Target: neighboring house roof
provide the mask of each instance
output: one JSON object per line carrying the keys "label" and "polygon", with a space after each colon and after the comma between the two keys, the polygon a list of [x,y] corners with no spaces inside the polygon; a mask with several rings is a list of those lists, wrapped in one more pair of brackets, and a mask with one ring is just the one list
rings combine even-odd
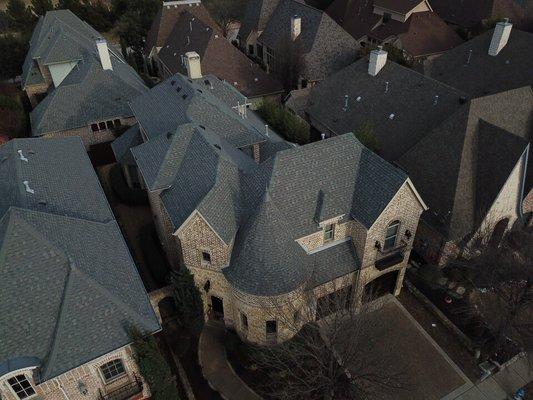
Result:
{"label": "neighboring house roof", "polygon": [[238,148],[246,147],[265,140],[263,134],[246,119],[242,118],[236,110],[238,104],[244,104],[246,99],[233,86],[221,81],[216,77],[208,75],[194,82],[182,75],[176,74],[132,101],[131,107],[141,127],[149,140],[161,135],[175,132],[178,127],[191,122],[199,126],[203,126],[215,132]]}
{"label": "neighboring house roof", "polygon": [[183,59],[184,55],[188,52],[194,51],[200,55],[202,73],[216,76],[232,84],[242,93],[249,98],[281,93],[283,90],[282,85],[241,52],[225,38],[216,25],[207,25],[200,19],[195,17],[187,11],[183,11],[180,17],[176,21],[173,29],[158,54],[159,58],[172,74],[177,73],[187,74],[187,69]]}
{"label": "neighboring house roof", "polygon": [[[257,40],[272,49],[284,49],[283,41],[291,41],[291,17],[296,16],[301,17],[301,32],[296,40],[299,48],[303,54],[304,68],[302,75],[307,79],[315,81],[323,79],[356,60],[358,44],[353,38],[324,12],[300,2],[293,0],[281,0],[272,14],[263,32]],[[283,57],[279,53],[276,57]]]}
{"label": "neighboring house roof", "polygon": [[0,310],[0,375],[25,367],[38,367],[40,382],[46,381],[130,343],[127,327],[134,325],[150,334],[160,328],[128,249],[85,151],[82,141],[78,138],[56,139],[15,139],[0,147],[0,175],[5,178],[0,181],[0,290],[2,297]]}
{"label": "neighboring house roof", "polygon": [[282,294],[294,290],[305,282],[317,285],[356,270],[360,266],[359,258],[352,243],[340,241],[327,248],[309,255],[295,240],[316,232],[318,222],[340,216],[346,221],[353,218],[369,229],[408,178],[404,172],[388,163],[362,145],[351,133],[279,152],[269,161],[261,165],[255,173],[255,195],[249,202],[250,216],[237,234],[229,267],[223,269],[223,273],[232,285],[244,292],[262,296]]}
{"label": "neighboring house roof", "polygon": [[264,30],[271,16],[278,4],[280,0],[249,0],[247,4],[245,15],[240,28],[238,35],[242,40],[247,41],[249,37],[253,32],[260,33]]}
{"label": "neighboring house roof", "polygon": [[405,14],[407,13],[420,4],[424,0],[374,0],[373,4],[376,6],[400,13]]}
{"label": "neighboring house roof", "polygon": [[146,39],[144,51],[147,56],[150,56],[154,47],[162,47],[170,35],[177,21],[185,10],[211,27],[217,26],[216,22],[212,19],[206,8],[202,5],[200,0],[196,2],[190,2],[184,1],[179,5],[180,1],[164,2],[154,18]]}
{"label": "neighboring house roof", "polygon": [[147,90],[142,80],[137,74],[124,60],[117,49],[112,46],[108,46],[113,69],[103,70],[96,46],[96,40],[102,36],[95,30],[68,10],[48,11],[45,16],[41,17],[34,31],[30,44],[30,49],[26,57],[23,68],[23,87],[38,83],[44,83],[44,79],[37,65],[37,60],[44,65],[70,63],[77,63],[58,86],[52,89],[46,97],[30,114],[33,136],[40,136],[47,133],[75,129],[86,126],[91,123],[118,117],[128,117],[132,114],[127,102]]}
{"label": "neighboring house roof", "polygon": [[138,124],[135,124],[130,127],[121,135],[111,143],[111,146],[116,159],[120,163],[124,165],[136,165],[130,150],[133,146],[134,147],[143,143],[143,141],[139,126]]}
{"label": "neighboring house roof", "polygon": [[[524,88],[499,94],[473,99],[431,132],[412,149],[399,159],[398,163],[408,171],[410,177],[429,207],[424,217],[449,238],[454,240],[469,239],[478,228],[529,144],[533,133],[533,94],[530,88]],[[532,186],[531,172],[533,171],[530,164],[526,184],[526,194]],[[514,189],[520,191],[520,186]]]}
{"label": "neighboring house roof", "polygon": [[[357,40],[364,40],[366,36],[381,41],[387,41],[396,36],[400,42],[398,46],[406,51],[410,56],[417,57],[425,56],[444,52],[462,43],[461,39],[434,11],[415,12],[404,22],[392,19],[385,23],[382,22],[382,16],[374,13],[374,4],[379,5],[392,3],[389,1],[373,2],[369,0],[335,0],[326,12]],[[395,8],[410,11],[413,3],[418,4],[422,1],[404,1]]]}
{"label": "neighboring house roof", "polygon": [[305,119],[305,113],[308,107],[308,105],[311,89],[310,87],[306,87],[308,88],[298,89],[291,91],[285,100],[285,107],[293,111],[297,115]]}
{"label": "neighboring house roof", "polygon": [[441,0],[431,0],[431,4],[434,10],[446,21],[460,26],[470,28],[475,26],[486,20],[494,18],[510,18],[512,22],[518,22],[524,17],[526,10],[525,5],[528,1],[518,0],[463,0],[459,1]]}
{"label": "neighboring house roof", "polygon": [[100,61],[90,56],[84,61],[79,63],[60,84],[40,102],[30,114],[30,118],[33,136],[40,136],[47,133],[74,129],[87,126],[92,123],[120,117],[132,117],[132,111],[127,103],[147,90],[143,82],[130,66],[120,60],[112,59],[113,70],[103,70]]}
{"label": "neighboring house roof", "polygon": [[427,62],[424,68],[426,74],[440,81],[459,88],[472,96],[482,96],[517,88],[533,84],[533,34],[513,28],[507,43],[497,56],[490,56],[488,52],[494,30],[488,31],[433,60]]}
{"label": "neighboring house roof", "polygon": [[[391,61],[387,61],[382,70],[375,77],[368,74],[368,57],[361,59],[311,88],[306,111],[312,120],[317,121],[339,135],[349,132],[357,132],[365,124],[370,123],[373,131],[381,146],[380,155],[390,161],[394,161],[417,143],[429,132],[428,127],[435,127],[460,108],[462,102],[466,102],[466,94],[453,88]],[[345,111],[346,95],[348,96],[348,107]]]}

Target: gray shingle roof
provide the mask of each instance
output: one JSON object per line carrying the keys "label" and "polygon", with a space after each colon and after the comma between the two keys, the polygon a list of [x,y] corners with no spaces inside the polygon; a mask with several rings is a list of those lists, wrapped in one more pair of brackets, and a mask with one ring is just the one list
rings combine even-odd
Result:
{"label": "gray shingle roof", "polygon": [[[461,107],[460,99],[466,95],[462,92],[388,60],[382,70],[374,77],[368,74],[368,58],[364,58],[345,68],[312,88],[306,111],[312,119],[318,121],[336,133],[356,132],[366,122],[372,123],[374,133],[381,145],[380,155],[390,161],[394,161],[412,147],[433,128]],[[348,109],[344,111],[345,95],[348,95]],[[435,105],[436,96],[439,96]]]}
{"label": "gray shingle roof", "polygon": [[236,237],[230,265],[223,271],[228,280],[240,290],[257,295],[274,295],[288,292],[313,278],[319,284],[352,271],[359,267],[359,260],[353,249],[353,243],[342,242],[309,256],[295,240],[317,231],[318,222],[342,215],[345,220],[352,218],[369,228],[407,179],[404,172],[389,164],[366,148],[351,133],[333,138],[277,153],[275,157],[254,173],[257,194],[247,197],[250,215]]}
{"label": "gray shingle roof", "polygon": [[140,131],[139,124],[134,124],[129,128],[120,136],[111,143],[111,146],[115,156],[116,160],[120,163],[124,165],[135,165],[135,160],[134,162],[133,156],[130,150],[131,148],[143,143],[142,137]]}
{"label": "gray shingle roof", "polygon": [[48,11],[45,16],[41,17],[34,31],[23,67],[23,87],[44,81],[35,60],[39,59],[44,65],[77,61],[77,65],[58,86],[54,88],[47,96],[30,114],[33,136],[40,136],[46,133],[74,129],[86,126],[93,122],[120,117],[128,117],[132,114],[127,102],[147,90],[142,80],[124,60],[117,49],[110,44],[109,47],[113,70],[102,70],[95,42],[101,35],[86,23],[67,10]]}
{"label": "gray shingle roof", "polygon": [[301,32],[297,40],[303,53],[304,63],[304,77],[311,80],[321,80],[350,64],[356,59],[358,46],[356,40],[324,12],[294,0],[281,0],[272,14],[263,32],[259,37],[258,41],[273,49],[279,48],[281,41],[291,41],[290,25],[291,17],[297,14],[301,19]]}
{"label": "gray shingle roof", "polygon": [[[158,330],[159,326],[133,261],[79,138],[57,139],[15,139],[0,148],[0,198],[2,202],[0,210],[0,287],[2,298],[0,306],[0,376],[22,365],[38,365],[41,383],[129,343],[127,327],[133,325],[150,333]],[[33,193],[26,192],[20,179],[28,180]],[[19,148],[28,161],[21,160],[18,153]]]}
{"label": "gray shingle roof", "polygon": [[252,32],[260,32],[264,30],[272,14],[279,3],[279,0],[250,0],[247,4],[245,15],[240,28],[238,35],[242,40],[246,41]]}
{"label": "gray shingle roof", "polygon": [[216,132],[233,145],[240,148],[264,141],[263,135],[245,119],[241,118],[235,109],[238,103],[243,104],[246,98],[228,84],[220,84],[218,78],[208,75],[195,82],[180,74],[176,74],[132,101],[131,107],[141,127],[149,139],[174,131],[181,125],[191,122],[203,126]]}
{"label": "gray shingle roof", "polygon": [[489,56],[488,51],[492,36],[493,30],[488,31],[426,63],[425,67],[425,74],[435,79],[460,89],[474,97],[487,95],[518,88],[533,85],[533,34],[513,28],[507,44],[497,56]]}
{"label": "gray shingle roof", "polygon": [[[477,229],[531,140],[533,129],[533,96],[530,87],[472,100],[433,131],[398,161],[408,172],[413,182],[428,205],[429,209],[423,216],[451,239],[458,240],[468,237]],[[531,187],[531,162],[529,166],[526,194]]]}

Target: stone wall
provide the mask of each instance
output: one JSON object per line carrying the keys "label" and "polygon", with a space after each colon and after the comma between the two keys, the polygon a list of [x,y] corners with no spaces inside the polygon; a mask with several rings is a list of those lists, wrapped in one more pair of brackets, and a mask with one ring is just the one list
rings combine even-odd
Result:
{"label": "stone wall", "polygon": [[[34,388],[37,394],[41,400],[64,400],[75,399],[100,400],[100,393],[105,394],[117,389],[119,387],[133,381],[137,378],[142,380],[138,367],[133,356],[133,351],[130,346],[126,346],[90,362],[82,365],[57,377],[37,385],[36,386],[31,369],[19,371],[0,377],[0,398],[7,400],[18,400],[18,398],[12,391],[7,381],[10,377],[24,373]],[[108,384],[105,383],[100,371],[100,366],[108,362],[117,358],[121,359],[124,365],[127,374]],[[150,392],[147,384],[143,381],[143,391],[141,395],[136,398],[143,399],[150,397]],[[81,383],[87,388],[87,395],[82,395],[79,388]]]}

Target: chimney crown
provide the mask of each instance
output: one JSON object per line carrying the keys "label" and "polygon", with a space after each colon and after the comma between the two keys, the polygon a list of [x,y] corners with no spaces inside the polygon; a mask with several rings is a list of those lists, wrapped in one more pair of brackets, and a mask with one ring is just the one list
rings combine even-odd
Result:
{"label": "chimney crown", "polygon": [[96,39],[96,44],[100,61],[103,69],[106,70],[111,70],[113,69],[110,56],[109,51],[108,45],[105,39],[101,38]]}
{"label": "chimney crown", "polygon": [[201,66],[200,55],[196,52],[192,51],[185,54],[186,64],[188,76],[191,79],[197,79],[202,77]]}
{"label": "chimney crown", "polygon": [[493,56],[497,56],[502,49],[504,48],[507,43],[510,36],[511,30],[513,25],[507,21],[509,20],[507,19],[503,22],[498,22],[495,27],[492,37],[488,52],[489,55]]}
{"label": "chimney crown", "polygon": [[383,50],[380,45],[379,48],[371,51],[369,59],[368,73],[372,76],[376,76],[385,65],[387,60],[387,52]]}
{"label": "chimney crown", "polygon": [[301,17],[295,15],[291,17],[291,38],[293,41],[300,35],[301,31]]}

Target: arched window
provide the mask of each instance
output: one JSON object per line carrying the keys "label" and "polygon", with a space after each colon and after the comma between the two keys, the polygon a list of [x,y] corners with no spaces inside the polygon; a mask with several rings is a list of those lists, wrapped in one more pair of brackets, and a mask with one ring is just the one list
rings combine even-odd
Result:
{"label": "arched window", "polygon": [[395,247],[397,240],[398,233],[399,231],[400,221],[397,220],[390,223],[387,228],[385,238],[383,249],[385,250],[389,250]]}

